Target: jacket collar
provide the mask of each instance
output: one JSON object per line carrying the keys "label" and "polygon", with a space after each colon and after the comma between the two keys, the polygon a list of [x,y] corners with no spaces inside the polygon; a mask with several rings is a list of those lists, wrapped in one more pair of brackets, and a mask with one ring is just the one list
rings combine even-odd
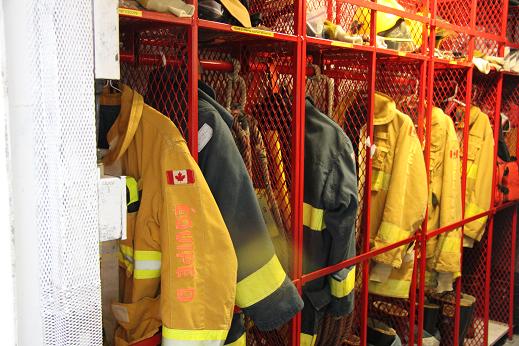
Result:
{"label": "jacket collar", "polygon": [[198,80],[198,88],[204,92],[206,97],[207,96],[208,96],[214,100],[216,100],[216,94],[212,87],[207,84],[203,81],[202,80]]}
{"label": "jacket collar", "polygon": [[374,121],[374,125],[382,125],[391,122],[394,118],[396,114],[396,107],[395,102],[387,95],[376,91],[375,96]]}
{"label": "jacket collar", "polygon": [[437,107],[433,107],[431,117],[431,124],[434,125],[438,124],[443,118],[444,114],[443,110]]}
{"label": "jacket collar", "polygon": [[216,95],[213,89],[207,84],[199,79],[198,84],[199,90],[198,88],[199,99],[203,100],[210,104],[210,105],[214,107],[220,116],[225,122],[230,129],[233,123],[233,118],[227,109],[226,109],[215,100]]}
{"label": "jacket collar", "polygon": [[479,107],[475,106],[471,106],[470,111],[470,115],[469,126],[472,126],[476,121],[479,117],[481,113],[483,113]]}
{"label": "jacket collar", "polygon": [[122,85],[122,93],[113,94],[109,94],[108,90],[104,90],[100,100],[100,105],[120,105],[120,110],[119,115],[107,134],[107,138],[110,148],[108,152],[103,159],[104,163],[108,165],[118,160],[126,151],[133,139],[141,119],[144,105],[143,97],[138,93],[134,91],[126,85]]}

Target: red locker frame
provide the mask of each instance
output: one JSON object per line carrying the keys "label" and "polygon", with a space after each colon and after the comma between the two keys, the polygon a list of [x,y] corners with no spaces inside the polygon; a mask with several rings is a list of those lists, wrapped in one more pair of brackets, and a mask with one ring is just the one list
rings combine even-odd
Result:
{"label": "red locker frame", "polygon": [[[425,241],[436,235],[450,231],[482,216],[490,216],[485,238],[472,249],[463,249],[464,274],[456,282],[456,306],[454,326],[459,323],[461,291],[471,293],[477,297],[472,338],[464,340],[467,345],[488,345],[490,320],[501,322],[511,338],[513,329],[513,293],[517,213],[516,203],[507,203],[443,228],[427,232],[427,218],[413,236],[382,249],[371,250],[369,228],[360,226],[357,236],[357,256],[330,267],[310,273],[302,273],[302,218],[304,167],[304,115],[307,86],[311,82],[318,106],[325,114],[328,109],[338,109],[350,93],[360,93],[366,96],[348,103],[348,115],[328,114],[347,131],[355,147],[360,147],[358,132],[365,124],[369,138],[373,136],[374,91],[382,91],[397,99],[414,98],[414,104],[403,102],[397,105],[416,122],[419,136],[423,142],[427,169],[429,165],[431,109],[455,93],[468,104],[477,104],[489,115],[494,129],[494,138],[497,143],[500,112],[519,102],[518,77],[493,71],[488,75],[480,75],[471,62],[475,49],[490,55],[504,56],[504,45],[519,48],[519,33],[506,33],[506,29],[515,27],[517,8],[508,9],[508,0],[400,0],[403,11],[369,0],[251,0],[251,12],[262,12],[264,24],[274,31],[246,29],[196,18],[178,18],[171,15],[120,7],[121,67],[122,80],[145,96],[145,100],[161,110],[174,121],[187,139],[192,155],[197,159],[198,75],[214,87],[219,101],[224,103],[226,83],[237,75],[242,76],[248,85],[246,110],[277,135],[267,139],[275,157],[280,157],[284,167],[284,173],[272,172],[274,184],[284,187],[277,191],[283,213],[286,217],[293,246],[289,273],[300,294],[305,283],[352,265],[357,265],[355,320],[352,332],[359,337],[362,346],[366,345],[368,317],[378,314],[374,301],[383,301],[396,311],[385,319],[398,333],[404,344],[422,344],[423,307],[425,296],[423,277],[425,272]],[[372,295],[368,293],[369,262],[375,255],[415,241],[414,273],[409,300],[389,299]],[[360,45],[306,36],[306,10],[325,7],[328,19],[349,28],[359,8],[369,9],[362,19],[369,23],[370,41]],[[411,35],[420,48],[411,53],[376,47],[376,12],[392,14],[414,21]],[[359,225],[369,225],[370,215],[371,157],[358,164],[358,174],[366,179]],[[301,318],[299,313],[285,329],[285,344],[299,345]],[[462,142],[465,153],[468,146],[468,117],[464,116]],[[439,30],[455,33],[438,44],[432,38]],[[452,338],[442,341],[443,345],[458,344],[459,330],[452,328]],[[252,345],[265,344],[259,332],[248,343]],[[453,53],[438,56],[435,48]],[[153,338],[144,344],[155,345],[161,340]],[[150,77],[150,71],[168,66],[164,69]],[[323,75],[335,82],[330,87]],[[239,93],[232,95],[232,102],[240,98]],[[466,175],[462,174],[463,197]],[[465,158],[462,164],[464,172],[467,164]]]}

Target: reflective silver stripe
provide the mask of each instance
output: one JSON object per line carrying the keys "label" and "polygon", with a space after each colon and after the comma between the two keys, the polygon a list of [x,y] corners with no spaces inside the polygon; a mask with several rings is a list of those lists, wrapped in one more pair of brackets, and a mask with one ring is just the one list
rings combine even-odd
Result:
{"label": "reflective silver stripe", "polygon": [[162,340],[162,346],[223,346],[224,344],[224,340],[175,340],[167,339],[163,337]]}
{"label": "reflective silver stripe", "polygon": [[161,268],[161,261],[151,260],[136,260],[134,264],[135,271],[136,270],[160,270]]}

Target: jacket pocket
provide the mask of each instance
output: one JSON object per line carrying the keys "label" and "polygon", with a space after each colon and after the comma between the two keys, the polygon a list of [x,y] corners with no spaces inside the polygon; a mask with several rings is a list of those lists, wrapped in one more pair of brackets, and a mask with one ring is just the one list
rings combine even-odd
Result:
{"label": "jacket pocket", "polygon": [[480,151],[482,143],[482,138],[478,136],[470,134],[469,139],[468,151],[467,156],[467,179],[475,180],[477,176],[478,168],[476,161]]}
{"label": "jacket pocket", "polygon": [[389,148],[381,145],[377,146],[372,162],[372,191],[388,190],[390,178],[391,174],[387,172],[388,168],[389,152]]}
{"label": "jacket pocket", "polygon": [[154,298],[146,297],[134,303],[125,304],[123,303],[112,303],[112,311],[119,325],[124,330],[127,337],[126,341],[130,343],[150,337],[157,333],[162,323],[160,316],[160,296]]}

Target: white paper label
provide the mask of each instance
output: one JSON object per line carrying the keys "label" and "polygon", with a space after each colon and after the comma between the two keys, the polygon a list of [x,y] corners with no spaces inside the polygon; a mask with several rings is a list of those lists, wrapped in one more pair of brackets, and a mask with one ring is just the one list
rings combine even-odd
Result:
{"label": "white paper label", "polygon": [[205,147],[212,137],[213,133],[213,129],[207,124],[203,124],[201,128],[199,129],[198,134],[198,152],[201,152],[203,149]]}

